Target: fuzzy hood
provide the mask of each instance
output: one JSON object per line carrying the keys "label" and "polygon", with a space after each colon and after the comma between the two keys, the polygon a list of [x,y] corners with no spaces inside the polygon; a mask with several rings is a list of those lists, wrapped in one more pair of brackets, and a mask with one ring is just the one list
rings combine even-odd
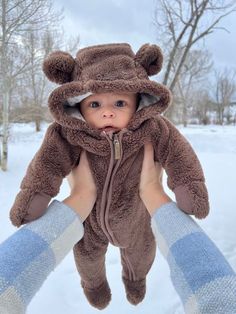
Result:
{"label": "fuzzy hood", "polygon": [[90,127],[79,113],[78,104],[82,99],[88,96],[92,93],[113,92],[126,92],[139,93],[141,96],[139,107],[127,127],[130,130],[134,130],[140,126],[145,120],[155,117],[166,110],[170,102],[171,97],[170,92],[165,86],[149,79],[149,76],[156,74],[161,70],[163,58],[159,46],[146,44],[141,47],[136,54],[132,50],[129,44],[123,43],[117,44],[107,44],[88,47],[79,50],[75,59],[69,54],[64,52],[58,51],[51,53],[44,62],[43,69],[48,78],[52,81],[62,85],[55,89],[51,94],[49,98],[49,109],[56,121],[63,127],[75,130],[83,130],[87,133],[97,135],[101,132]]}

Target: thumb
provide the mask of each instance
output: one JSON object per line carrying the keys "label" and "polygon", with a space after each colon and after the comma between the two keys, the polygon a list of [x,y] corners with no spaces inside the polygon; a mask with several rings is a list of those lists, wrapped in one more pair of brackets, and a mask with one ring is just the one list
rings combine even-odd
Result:
{"label": "thumb", "polygon": [[154,150],[151,142],[147,142],[146,144],[145,142],[144,149],[144,153],[143,166],[144,170],[148,169],[152,167],[153,167],[154,163]]}

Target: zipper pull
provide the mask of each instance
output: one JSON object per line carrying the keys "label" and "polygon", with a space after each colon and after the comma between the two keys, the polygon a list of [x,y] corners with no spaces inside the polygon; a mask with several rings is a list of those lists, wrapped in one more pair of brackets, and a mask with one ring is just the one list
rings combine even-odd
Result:
{"label": "zipper pull", "polygon": [[117,136],[115,133],[113,142],[115,155],[115,160],[117,160],[121,158],[121,150],[119,141]]}

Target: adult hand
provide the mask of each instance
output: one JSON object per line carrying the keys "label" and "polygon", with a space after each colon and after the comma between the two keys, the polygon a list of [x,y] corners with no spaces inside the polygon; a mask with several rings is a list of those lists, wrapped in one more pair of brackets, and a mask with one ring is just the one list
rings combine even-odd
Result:
{"label": "adult hand", "polygon": [[72,208],[81,216],[82,220],[85,220],[90,213],[96,201],[97,195],[97,191],[93,176],[91,171],[85,151],[82,151],[80,158],[79,165],[73,169],[67,177],[71,190],[70,196],[63,201],[66,204]]}
{"label": "adult hand", "polygon": [[67,179],[71,189],[71,195],[77,195],[75,194],[82,193],[89,194],[91,198],[96,199],[97,195],[96,185],[95,184],[94,180],[88,161],[87,156],[85,151],[82,151],[80,158],[79,164],[77,167],[73,168],[69,175],[68,174]]}
{"label": "adult hand", "polygon": [[154,162],[154,150],[152,144],[149,142],[144,145],[144,157],[142,167],[140,180],[139,193],[140,197],[145,205],[151,216],[155,213],[155,210],[164,204],[171,201],[169,197],[165,192],[163,188],[162,183],[163,170],[161,166],[158,162]]}

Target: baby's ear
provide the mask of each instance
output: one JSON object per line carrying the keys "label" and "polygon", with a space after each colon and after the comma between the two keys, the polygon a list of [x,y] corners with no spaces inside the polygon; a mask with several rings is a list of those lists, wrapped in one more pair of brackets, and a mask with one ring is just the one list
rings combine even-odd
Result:
{"label": "baby's ear", "polygon": [[151,76],[157,74],[161,70],[163,62],[163,55],[161,50],[159,46],[155,45],[151,45],[147,43],[142,46],[141,47],[137,52],[135,58],[135,60],[141,64],[145,69],[148,75]]}
{"label": "baby's ear", "polygon": [[49,80],[56,83],[61,84],[72,81],[72,75],[74,68],[75,64],[75,60],[74,59],[69,53],[61,51],[55,51],[48,55],[48,57],[44,60],[43,65],[43,70],[45,74]]}

